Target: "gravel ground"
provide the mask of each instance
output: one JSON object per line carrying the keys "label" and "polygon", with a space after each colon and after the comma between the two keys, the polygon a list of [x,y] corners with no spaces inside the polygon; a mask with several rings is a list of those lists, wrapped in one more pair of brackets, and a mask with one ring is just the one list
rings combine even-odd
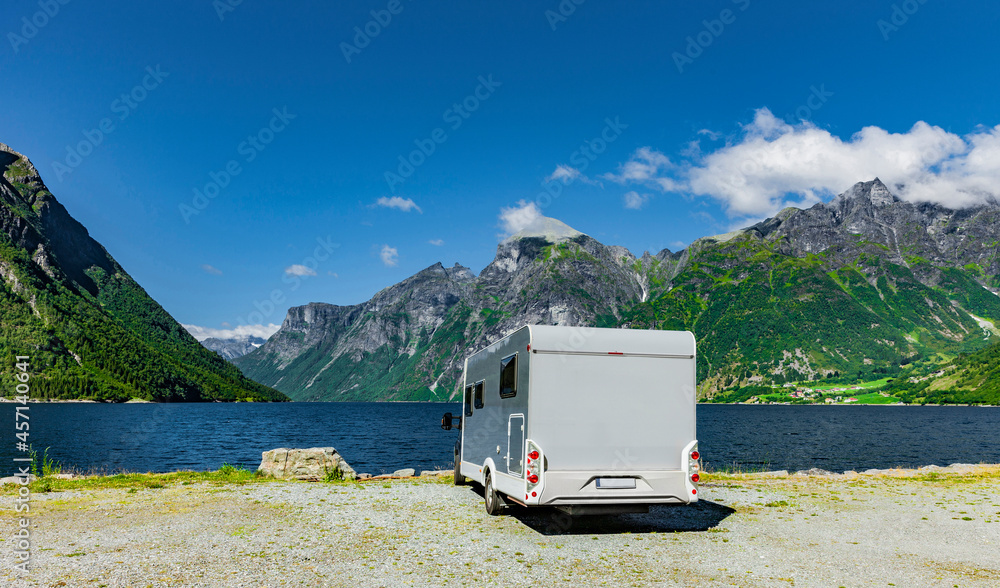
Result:
{"label": "gravel ground", "polygon": [[477,489],[421,479],[334,484],[277,482],[216,486],[203,483],[142,490],[106,489],[57,492],[33,495],[33,570],[23,576],[11,570],[16,522],[11,493],[0,496],[0,526],[4,537],[0,584],[14,586],[242,586],[642,586],[999,586],[1000,578],[1000,466],[978,466],[969,474],[933,480],[910,477],[914,473],[822,476],[733,476],[702,485],[702,501],[696,506],[654,508],[649,514],[572,519],[556,511],[508,510],[506,516],[488,517]]}

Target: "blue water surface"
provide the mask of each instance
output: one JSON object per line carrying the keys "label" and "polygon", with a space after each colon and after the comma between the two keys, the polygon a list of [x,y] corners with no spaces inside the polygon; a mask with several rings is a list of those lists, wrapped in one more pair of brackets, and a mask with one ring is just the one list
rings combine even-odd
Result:
{"label": "blue water surface", "polygon": [[[458,404],[430,403],[211,403],[127,404],[45,403],[29,405],[30,442],[38,451],[49,447],[49,455],[66,467],[87,472],[215,470],[225,463],[257,467],[263,451],[279,447],[335,447],[357,471],[378,474],[410,466],[419,470],[451,467],[452,449],[458,433],[439,429],[440,417],[445,411],[460,412]],[[800,470],[816,467],[833,471],[962,463],[1000,463],[1000,407],[821,406],[698,405],[699,448],[709,468],[770,469]],[[15,469],[11,458],[18,456],[13,404],[0,404],[0,461],[0,476]]]}

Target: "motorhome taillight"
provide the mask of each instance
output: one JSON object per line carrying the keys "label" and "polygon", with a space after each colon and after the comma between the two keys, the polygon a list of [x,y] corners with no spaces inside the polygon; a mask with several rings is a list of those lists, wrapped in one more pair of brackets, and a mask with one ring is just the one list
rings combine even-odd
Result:
{"label": "motorhome taillight", "polygon": [[694,460],[698,460],[700,457],[700,453],[697,451],[692,451],[691,454],[691,459]]}
{"label": "motorhome taillight", "polygon": [[532,451],[528,453],[528,457],[532,460],[536,460],[539,458],[539,454],[540,455],[538,451]]}
{"label": "motorhome taillight", "polygon": [[699,474],[697,473],[695,473],[690,476],[692,481],[692,482],[696,483],[699,482],[700,478]]}
{"label": "motorhome taillight", "polygon": [[532,474],[527,477],[528,481],[532,484],[536,484],[537,483],[539,479],[537,475],[536,474]]}
{"label": "motorhome taillight", "polygon": [[529,343],[526,348],[526,349],[529,353],[531,350],[531,346]]}

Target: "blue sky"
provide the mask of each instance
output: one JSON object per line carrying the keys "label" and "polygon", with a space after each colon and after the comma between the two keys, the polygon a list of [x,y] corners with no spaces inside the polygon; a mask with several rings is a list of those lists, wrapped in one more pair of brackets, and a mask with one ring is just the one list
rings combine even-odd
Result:
{"label": "blue sky", "polygon": [[31,157],[52,191],[148,292],[182,323],[213,329],[281,322],[288,307],[315,301],[352,305],[438,261],[481,269],[493,258],[498,239],[537,215],[553,216],[607,244],[624,245],[635,253],[682,248],[695,239],[749,224],[790,204],[811,205],[877,174],[904,197],[964,206],[983,200],[1000,182],[998,87],[1000,8],[986,1],[764,2],[760,0],[609,2],[436,3],[407,0],[334,3],[210,0],[163,3],[11,0],[2,19],[0,140]]}

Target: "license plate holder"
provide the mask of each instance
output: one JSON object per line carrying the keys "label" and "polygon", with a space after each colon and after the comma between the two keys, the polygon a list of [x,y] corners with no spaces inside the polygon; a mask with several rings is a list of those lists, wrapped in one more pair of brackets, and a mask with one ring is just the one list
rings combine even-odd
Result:
{"label": "license plate holder", "polygon": [[636,482],[635,478],[596,478],[596,487],[599,489],[636,489]]}

